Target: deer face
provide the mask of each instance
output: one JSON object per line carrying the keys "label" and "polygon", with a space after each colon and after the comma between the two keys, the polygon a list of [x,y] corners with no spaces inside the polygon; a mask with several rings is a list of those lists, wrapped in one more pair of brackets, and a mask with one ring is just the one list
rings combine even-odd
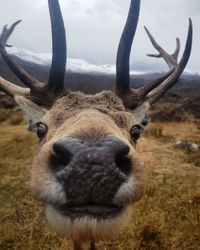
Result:
{"label": "deer face", "polygon": [[177,38],[177,48],[171,56],[157,43],[149,31],[145,28],[154,47],[159,51],[159,55],[149,55],[155,57],[163,57],[169,67],[169,71],[158,79],[140,88],[136,89],[130,87],[129,62],[130,52],[138,21],[140,6],[140,0],[132,0],[127,20],[119,45],[117,55],[115,91],[103,92],[92,96],[65,90],[64,82],[66,61],[66,41],[64,24],[58,0],[48,0],[53,37],[52,41],[53,49],[52,63],[47,83],[40,82],[31,76],[9,56],[6,50],[7,42],[15,27],[20,21],[15,22],[9,29],[6,25],[0,37],[0,54],[10,68],[28,88],[22,88],[0,78],[0,90],[14,98],[26,115],[30,130],[36,132],[41,142],[31,170],[31,186],[33,193],[47,205],[46,213],[48,220],[56,230],[65,236],[70,236],[75,243],[74,249],[81,249],[80,240],[92,240],[91,249],[95,249],[93,242],[112,234],[118,228],[122,228],[130,218],[130,206],[143,195],[145,177],[141,160],[136,151],[136,142],[147,123],[146,114],[150,106],[177,82],[187,63],[191,54],[193,30],[190,18],[187,40],[183,56],[178,64],[178,56],[180,49],[180,42]]}
{"label": "deer face", "polygon": [[[146,122],[145,114],[148,108],[144,105],[140,108],[140,112],[127,112],[125,107],[120,99],[113,92],[103,92],[94,96],[90,96],[79,93],[70,93],[56,101],[51,109],[43,114],[39,107],[36,108],[30,101],[28,102],[23,98],[17,98],[18,103],[27,114],[31,122],[29,127],[36,131],[41,140],[40,147],[33,164],[31,172],[31,187],[33,192],[36,196],[47,204],[47,216],[49,221],[58,231],[64,235],[68,235],[74,239],[78,238],[83,240],[97,238],[102,238],[111,234],[117,226],[124,225],[129,217],[129,207],[132,203],[141,198],[144,188],[144,181],[145,177],[144,172],[143,165],[136,151],[136,143],[139,136],[143,129]],[[34,115],[40,111],[41,117]],[[85,232],[84,223],[88,224]],[[42,127],[44,130],[42,134]]]}

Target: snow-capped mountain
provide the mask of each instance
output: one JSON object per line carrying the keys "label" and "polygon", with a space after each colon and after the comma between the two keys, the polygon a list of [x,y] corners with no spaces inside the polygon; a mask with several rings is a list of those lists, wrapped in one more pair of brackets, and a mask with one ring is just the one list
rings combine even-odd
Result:
{"label": "snow-capped mountain", "polygon": [[[76,91],[78,90],[90,94],[94,94],[99,92],[103,90],[107,90],[114,89],[115,85],[115,65],[96,65],[92,64],[80,59],[69,59],[67,65],[66,78],[65,84],[66,88],[72,90]],[[51,62],[51,55],[42,53],[38,54],[23,50],[14,47],[12,48],[8,48],[8,51],[16,62],[20,64],[28,73],[37,79],[42,82],[46,82],[48,78],[49,73],[49,69]],[[198,97],[199,93],[200,84],[200,74],[187,70],[182,76],[178,84],[171,90],[178,95],[193,97]],[[149,83],[151,81],[153,81],[161,76],[164,72],[132,72],[131,81],[131,87],[137,88]],[[9,81],[15,83],[20,86],[22,86],[21,81],[14,75],[1,57],[0,58],[0,76]]]}
{"label": "snow-capped mountain", "polygon": [[[94,75],[98,76],[99,75],[110,76],[114,77],[116,73],[116,66],[114,65],[109,64],[101,65],[96,65],[88,62],[82,59],[73,59],[69,58],[67,61],[66,70],[67,71],[73,74],[73,73],[77,73],[90,75]],[[49,67],[51,63],[51,54],[49,53],[35,53],[17,48],[18,47],[9,47],[11,48],[7,48],[8,52],[19,60],[23,64],[27,64],[31,65],[34,64],[35,68],[38,68],[39,66],[43,66],[43,68]],[[164,71],[147,71],[149,72],[141,71],[130,71],[131,75],[138,77],[148,78],[149,80],[154,79],[156,75],[160,75],[164,73]],[[200,76],[200,72],[196,72],[192,70],[188,69],[185,69],[185,70],[182,77],[186,80],[193,80],[198,78],[199,80]]]}
{"label": "snow-capped mountain", "polygon": [[[67,62],[66,70],[76,73],[86,73],[103,74],[114,75],[116,71],[115,66],[115,65],[106,64],[104,65],[97,65],[89,63],[86,61],[82,59],[73,59],[69,58]],[[47,53],[35,53],[17,48],[16,47],[12,47],[7,49],[10,54],[19,58],[22,60],[27,62],[45,66],[49,66],[51,63],[51,54]],[[138,75],[142,75],[147,73],[140,71],[134,71],[130,73],[132,73]]]}

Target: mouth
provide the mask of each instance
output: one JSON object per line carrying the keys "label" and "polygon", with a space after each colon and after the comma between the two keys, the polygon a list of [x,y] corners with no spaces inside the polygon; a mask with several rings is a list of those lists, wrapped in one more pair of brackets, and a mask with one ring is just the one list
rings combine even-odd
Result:
{"label": "mouth", "polygon": [[99,219],[105,219],[112,218],[116,217],[122,213],[124,208],[120,206],[113,205],[109,205],[89,204],[73,206],[71,205],[66,204],[59,207],[54,207],[59,213],[65,216],[67,216],[73,219],[74,218],[86,216],[88,216]]}
{"label": "mouth", "polygon": [[78,204],[72,206],[68,204],[64,205],[64,206],[57,208],[51,205],[47,205],[46,210],[46,214],[47,220],[54,229],[61,235],[65,237],[71,238],[75,240],[85,241],[89,241],[94,238],[97,241],[110,238],[113,235],[117,233],[126,227],[131,218],[132,214],[132,210],[129,206],[119,207],[111,205],[108,206],[96,204],[86,204],[82,205]]}

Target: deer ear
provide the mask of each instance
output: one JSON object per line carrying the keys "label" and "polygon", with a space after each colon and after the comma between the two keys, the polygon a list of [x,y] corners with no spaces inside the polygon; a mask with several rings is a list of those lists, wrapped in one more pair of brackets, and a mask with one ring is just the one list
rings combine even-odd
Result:
{"label": "deer ear", "polygon": [[139,124],[144,132],[145,127],[148,125],[148,112],[150,108],[150,104],[147,102],[145,102],[139,106],[134,110],[133,109],[133,114],[136,120],[137,124]]}
{"label": "deer ear", "polygon": [[22,111],[23,111],[26,122],[27,120],[28,126],[28,130],[32,132],[35,132],[36,128],[36,124],[40,121],[43,116],[47,111],[47,110],[41,107],[33,102],[29,100],[24,97],[20,96],[15,96],[15,100],[16,102],[19,106]]}

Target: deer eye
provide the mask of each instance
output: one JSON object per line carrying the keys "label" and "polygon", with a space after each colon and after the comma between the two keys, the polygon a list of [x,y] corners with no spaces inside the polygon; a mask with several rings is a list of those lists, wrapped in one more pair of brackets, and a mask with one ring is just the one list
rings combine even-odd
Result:
{"label": "deer eye", "polygon": [[38,123],[37,126],[37,135],[40,140],[42,140],[45,136],[47,134],[48,128],[46,124],[42,123]]}
{"label": "deer eye", "polygon": [[141,129],[140,126],[136,125],[137,126],[133,126],[130,132],[131,137],[132,141],[137,142],[137,141],[139,138],[141,133]]}

